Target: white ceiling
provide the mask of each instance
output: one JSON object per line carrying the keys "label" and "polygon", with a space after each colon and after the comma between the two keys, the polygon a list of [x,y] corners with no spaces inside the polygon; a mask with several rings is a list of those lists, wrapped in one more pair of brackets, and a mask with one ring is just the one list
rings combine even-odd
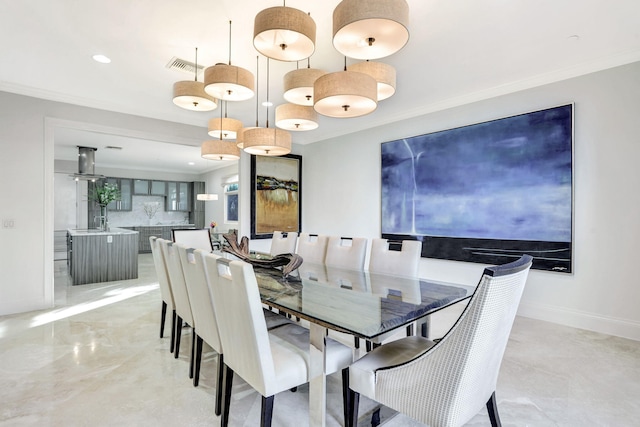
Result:
{"label": "white ceiling", "polygon": [[[194,48],[199,47],[198,62],[206,66],[229,61],[229,20],[233,21],[231,63],[256,72],[256,52],[252,45],[254,15],[266,7],[283,5],[281,1],[231,0],[82,0],[0,0],[0,90],[80,105],[205,127],[210,118],[220,116],[220,109],[204,114],[180,109],[171,103],[172,83],[190,79],[194,76],[165,67],[173,57],[194,61]],[[319,130],[293,134],[293,143],[306,144],[397,120],[640,60],[640,0],[410,0],[410,41],[401,52],[380,60],[396,67],[398,76],[397,94],[379,104],[377,111],[359,119],[336,119],[321,117]],[[138,156],[146,144],[161,143],[135,138],[110,139],[108,135],[85,134],[86,130],[56,131],[56,158],[75,154],[77,141],[90,139],[98,144],[128,147],[120,153],[102,149],[95,155],[98,167],[108,162],[122,167],[161,168],[174,171],[193,172],[187,161],[194,161],[196,171],[206,170],[211,163],[199,159],[199,148],[166,143],[148,165],[146,156]],[[308,1],[290,0],[285,5],[309,12],[317,24],[316,52],[311,58],[311,66],[328,71],[341,71],[345,61],[331,45],[331,15],[339,0]],[[282,102],[282,76],[297,64],[270,61],[270,99],[276,106]],[[256,125],[256,98],[248,101],[228,104],[228,116],[240,119],[247,127]],[[258,102],[266,100],[266,58],[260,57]],[[90,58],[98,52],[111,57],[111,64],[100,64]],[[265,126],[266,108],[259,106],[259,125]],[[274,123],[272,106],[270,110],[270,127]]]}

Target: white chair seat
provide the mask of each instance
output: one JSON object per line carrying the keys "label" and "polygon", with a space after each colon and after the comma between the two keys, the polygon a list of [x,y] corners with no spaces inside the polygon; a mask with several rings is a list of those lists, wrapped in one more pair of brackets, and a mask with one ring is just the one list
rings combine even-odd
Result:
{"label": "white chair seat", "polygon": [[350,387],[355,390],[368,397],[375,400],[375,374],[378,369],[383,367],[401,365],[410,361],[425,352],[436,343],[420,336],[409,336],[389,343],[375,349],[364,356],[352,364],[349,369],[350,373]]}

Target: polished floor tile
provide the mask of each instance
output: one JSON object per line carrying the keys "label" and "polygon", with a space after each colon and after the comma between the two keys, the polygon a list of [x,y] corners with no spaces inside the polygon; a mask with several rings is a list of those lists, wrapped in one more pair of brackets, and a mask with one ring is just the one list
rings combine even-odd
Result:
{"label": "polished floor tile", "polygon": [[[200,386],[194,388],[188,377],[191,337],[187,327],[184,331],[181,355],[176,361],[169,352],[168,331],[164,339],[159,338],[160,295],[150,255],[140,255],[140,278],[135,280],[76,286],[69,285],[65,261],[56,261],[55,308],[48,310],[0,317],[0,426],[218,426],[221,420],[214,413],[216,354],[210,350],[205,355]],[[517,317],[502,365],[497,392],[500,413],[504,426],[634,426],[640,418],[640,342],[628,340],[525,318]],[[308,389],[303,385],[296,393],[286,392],[276,396],[273,426],[307,426]],[[231,412],[231,426],[257,426],[259,419],[261,397],[236,376]],[[342,426],[341,382],[339,374],[328,377],[328,426]],[[459,313],[461,306],[437,314],[433,322],[435,335],[444,334]],[[423,425],[399,414],[384,423],[388,427],[410,427]],[[489,426],[488,418],[484,410],[469,422],[469,426]],[[374,404],[363,398],[361,415]]]}

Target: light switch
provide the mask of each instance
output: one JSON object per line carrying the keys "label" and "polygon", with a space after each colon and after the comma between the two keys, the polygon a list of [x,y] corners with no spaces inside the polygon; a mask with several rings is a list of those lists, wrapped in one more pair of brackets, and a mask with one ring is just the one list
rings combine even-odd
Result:
{"label": "light switch", "polygon": [[107,243],[112,243],[113,239],[113,236],[112,235],[108,235],[107,238]]}
{"label": "light switch", "polygon": [[2,224],[3,222],[3,228],[14,228],[15,226],[15,220],[13,219],[3,219]]}

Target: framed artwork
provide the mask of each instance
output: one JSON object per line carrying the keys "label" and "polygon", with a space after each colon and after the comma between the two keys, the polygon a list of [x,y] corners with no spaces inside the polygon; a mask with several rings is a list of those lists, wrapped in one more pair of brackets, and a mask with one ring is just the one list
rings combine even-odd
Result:
{"label": "framed artwork", "polygon": [[301,232],[301,196],[302,156],[289,154],[279,157],[257,156],[251,155],[251,239],[272,238],[273,231],[292,232]]}
{"label": "framed artwork", "polygon": [[422,257],[504,265],[526,252],[534,257],[533,268],[568,273],[572,273],[573,199],[573,104],[561,106],[433,133],[383,143],[381,147],[381,235],[392,240],[414,239],[423,241]]}

